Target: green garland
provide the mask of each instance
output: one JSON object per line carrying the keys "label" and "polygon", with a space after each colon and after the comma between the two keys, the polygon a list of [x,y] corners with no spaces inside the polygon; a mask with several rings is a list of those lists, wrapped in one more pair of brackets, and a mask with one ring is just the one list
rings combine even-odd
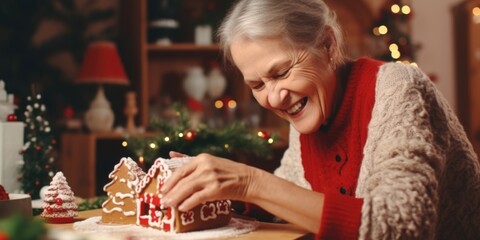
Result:
{"label": "green garland", "polygon": [[221,129],[211,128],[204,124],[200,124],[196,129],[191,129],[189,123],[189,113],[180,104],[175,104],[174,108],[177,112],[178,120],[174,123],[166,122],[158,119],[151,121],[150,130],[160,133],[154,137],[144,137],[132,136],[126,138],[128,147],[138,158],[142,157],[145,163],[151,163],[158,157],[168,158],[169,151],[175,151],[192,156],[202,153],[209,153],[221,157],[235,158],[241,155],[246,156],[253,156],[266,159],[272,158],[272,144],[277,138],[276,134],[272,134],[262,131],[254,131],[248,128],[245,124],[239,123],[233,123]]}

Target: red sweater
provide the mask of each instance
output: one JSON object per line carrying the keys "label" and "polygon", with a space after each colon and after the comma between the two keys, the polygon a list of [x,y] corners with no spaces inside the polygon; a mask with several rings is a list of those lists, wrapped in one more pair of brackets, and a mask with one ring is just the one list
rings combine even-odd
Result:
{"label": "red sweater", "polygon": [[311,184],[312,190],[325,193],[325,199],[320,231],[316,237],[324,239],[357,239],[361,220],[361,208],[363,203],[362,199],[355,198],[355,191],[360,168],[363,157],[363,150],[367,137],[367,130],[375,100],[375,86],[378,69],[382,62],[366,58],[361,58],[354,63],[347,81],[343,99],[336,114],[328,127],[322,129],[315,133],[300,135],[302,163],[305,171],[305,178]]}

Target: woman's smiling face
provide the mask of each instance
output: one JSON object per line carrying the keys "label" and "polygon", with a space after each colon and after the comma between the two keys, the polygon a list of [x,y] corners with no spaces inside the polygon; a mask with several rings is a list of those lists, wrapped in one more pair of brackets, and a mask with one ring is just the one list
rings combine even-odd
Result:
{"label": "woman's smiling face", "polygon": [[330,66],[327,51],[322,51],[319,57],[304,50],[292,49],[283,44],[278,38],[273,38],[254,40],[243,38],[238,38],[231,43],[231,53],[235,64],[242,73],[245,83],[251,88],[253,95],[261,106],[272,111],[282,118],[288,121],[301,133],[305,134],[317,131],[321,125],[326,124],[332,113],[333,99],[336,86],[336,81],[334,72]]}

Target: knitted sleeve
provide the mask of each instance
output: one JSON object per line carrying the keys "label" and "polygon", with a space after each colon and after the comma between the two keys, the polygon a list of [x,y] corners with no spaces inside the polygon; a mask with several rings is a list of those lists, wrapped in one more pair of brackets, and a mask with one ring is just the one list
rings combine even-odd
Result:
{"label": "knitted sleeve", "polygon": [[368,137],[364,150],[364,158],[360,171],[356,195],[365,199],[362,208],[362,221],[360,229],[360,239],[428,239],[433,237],[437,218],[438,196],[438,182],[436,174],[441,171],[445,157],[441,149],[435,143],[435,138],[434,121],[430,114],[431,108],[439,108],[433,86],[429,79],[417,68],[402,64],[388,63],[381,67],[377,76],[376,98],[368,131]]}
{"label": "knitted sleeve", "polygon": [[297,185],[307,189],[311,189],[309,182],[305,179],[303,166],[301,160],[300,146],[299,133],[294,127],[290,125],[289,138],[289,146],[282,157],[280,166],[274,171],[275,175],[282,178],[294,183]]}

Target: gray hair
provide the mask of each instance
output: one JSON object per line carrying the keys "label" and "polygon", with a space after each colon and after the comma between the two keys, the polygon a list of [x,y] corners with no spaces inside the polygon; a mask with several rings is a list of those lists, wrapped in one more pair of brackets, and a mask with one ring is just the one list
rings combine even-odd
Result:
{"label": "gray hair", "polygon": [[335,38],[335,45],[329,46],[337,51],[332,62],[338,65],[344,61],[343,38],[341,30],[336,18],[336,14],[321,0],[240,0],[230,11],[219,28],[217,33],[221,48],[224,54],[225,60],[229,61],[233,63],[230,46],[233,40],[238,37],[244,37],[250,39],[255,39],[273,37],[282,37],[287,45],[295,49],[305,49],[315,54],[319,54],[320,48],[326,40],[325,29],[330,28]]}

